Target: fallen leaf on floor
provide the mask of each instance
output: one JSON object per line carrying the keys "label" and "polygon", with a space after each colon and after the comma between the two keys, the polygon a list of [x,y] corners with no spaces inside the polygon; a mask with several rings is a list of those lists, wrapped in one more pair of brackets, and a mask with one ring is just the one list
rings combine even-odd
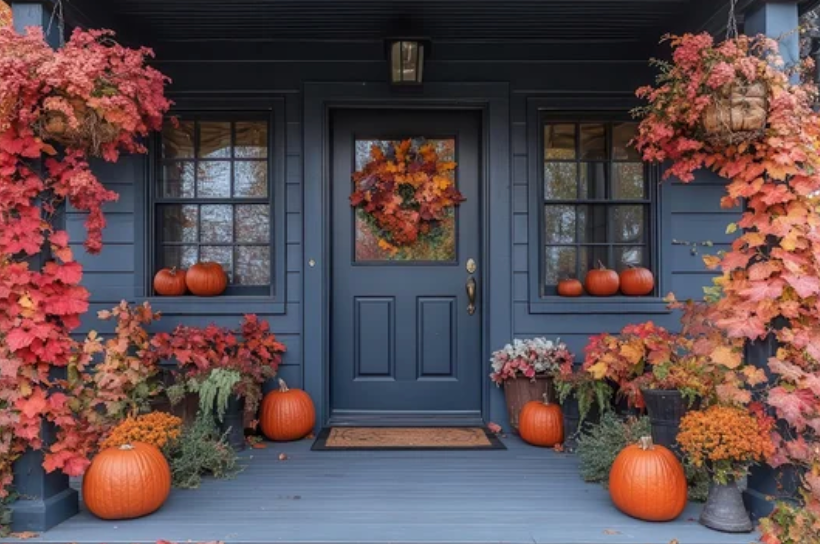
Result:
{"label": "fallen leaf on floor", "polygon": [[603,534],[610,535],[617,535],[621,534],[621,532],[613,529],[605,529],[603,532]]}
{"label": "fallen leaf on floor", "polygon": [[311,433],[306,436],[306,439],[311,440],[315,438],[315,437],[314,433]]}
{"label": "fallen leaf on floor", "polygon": [[487,425],[488,430],[494,434],[498,434],[502,431],[502,427],[496,423],[490,421]]}
{"label": "fallen leaf on floor", "polygon": [[8,537],[22,540],[26,540],[39,537],[39,533],[34,532],[30,531],[25,531],[19,532],[10,533]]}
{"label": "fallen leaf on floor", "polygon": [[559,453],[564,452],[564,448],[563,444],[557,444],[553,447],[554,451],[559,452]]}
{"label": "fallen leaf on floor", "polygon": [[673,539],[668,543],[671,544],[679,544],[679,543],[678,539]]}
{"label": "fallen leaf on floor", "polygon": [[250,446],[254,449],[266,449],[267,447],[267,445],[263,443],[254,443]]}
{"label": "fallen leaf on floor", "polygon": [[286,461],[288,458],[287,454],[285,453],[280,453],[278,457],[279,461]]}

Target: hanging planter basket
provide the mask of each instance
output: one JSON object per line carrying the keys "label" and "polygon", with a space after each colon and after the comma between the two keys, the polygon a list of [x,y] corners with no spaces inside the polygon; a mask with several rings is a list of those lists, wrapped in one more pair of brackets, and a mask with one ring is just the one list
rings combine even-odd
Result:
{"label": "hanging planter basket", "polygon": [[43,140],[57,143],[69,148],[85,150],[94,155],[99,155],[101,146],[115,141],[120,133],[120,128],[102,118],[94,109],[87,106],[81,99],[70,99],[69,101],[78,122],[77,127],[72,127],[66,115],[60,111],[47,111],[36,125],[38,134]]}
{"label": "hanging planter basket", "polygon": [[757,140],[763,137],[767,121],[768,101],[768,88],[764,83],[756,82],[751,84],[733,85],[719,94],[715,95],[712,102],[703,112],[702,125],[708,142],[714,145],[732,145]]}

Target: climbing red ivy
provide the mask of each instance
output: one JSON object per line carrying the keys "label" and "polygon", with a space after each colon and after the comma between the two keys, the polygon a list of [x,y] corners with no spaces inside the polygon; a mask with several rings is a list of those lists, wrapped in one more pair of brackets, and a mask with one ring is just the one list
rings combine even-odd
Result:
{"label": "climbing red ivy", "polygon": [[[104,344],[95,334],[81,342],[72,337],[89,305],[89,292],[81,286],[82,268],[66,231],[60,229],[60,210],[67,204],[87,214],[85,248],[90,253],[100,252],[105,224],[102,206],[118,197],[97,180],[88,163],[91,155],[115,162],[120,152],[144,152],[140,139],[160,127],[170,104],[163,94],[168,79],[144,63],[153,53],[148,49],[127,49],[115,43],[111,31],[75,31],[66,45],[55,51],[45,43],[41,30],[33,28],[20,36],[8,27],[0,29],[0,497],[7,495],[13,461],[29,448],[45,450],[45,468],[78,475],[87,467],[89,454],[109,424],[128,409],[129,401],[135,398],[133,385],[152,371],[150,360],[137,376],[119,375],[145,342],[138,330],[156,317],[148,308],[120,308],[112,314],[118,318],[117,337]],[[43,444],[43,424],[55,425],[54,440]],[[103,360],[97,372],[90,372],[92,358],[100,353]]]}
{"label": "climbing red ivy", "polygon": [[[746,203],[739,221],[728,226],[728,233],[743,230],[727,252],[703,258],[709,268],[722,272],[707,293],[708,307],[699,313],[732,339],[761,340],[773,333],[780,346],[776,354],[768,360],[768,368],[774,377],[771,387],[762,392],[763,401],[787,424],[791,432],[772,435],[777,450],[773,465],[793,464],[803,471],[801,495],[804,507],[780,502],[774,514],[761,524],[766,544],[820,542],[820,228],[816,196],[820,190],[820,118],[813,108],[818,93],[814,85],[796,82],[795,72],[786,69],[774,40],[741,36],[716,45],[708,34],[671,37],[673,53],[671,64],[660,63],[663,72],[655,86],[638,89],[638,95],[648,101],[636,143],[646,160],[669,162],[668,176],[673,175],[685,183],[693,180],[696,169],[708,168],[729,180],[721,205],[730,209]],[[766,91],[767,122],[757,137],[720,142],[709,139],[704,130],[704,118],[717,100],[760,82]],[[737,390],[729,392],[729,401],[736,401]]]}

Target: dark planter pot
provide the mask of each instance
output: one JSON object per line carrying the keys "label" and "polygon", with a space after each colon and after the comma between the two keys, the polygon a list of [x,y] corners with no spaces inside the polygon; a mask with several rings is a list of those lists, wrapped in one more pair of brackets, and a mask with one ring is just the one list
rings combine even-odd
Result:
{"label": "dark planter pot", "polygon": [[651,425],[651,431],[653,442],[671,449],[679,454],[677,447],[677,435],[679,431],[681,419],[688,411],[699,408],[700,400],[696,401],[690,405],[679,390],[641,390],[645,402]]}
{"label": "dark planter pot", "polygon": [[747,533],[753,531],[753,525],[744,505],[742,495],[735,481],[725,485],[712,482],[710,488],[708,498],[699,520],[701,524],[715,530],[732,533]]}
{"label": "dark planter pot", "polygon": [[224,415],[222,420],[218,422],[218,426],[221,433],[226,436],[227,441],[235,451],[241,451],[245,448],[244,423],[245,399],[237,395],[231,395]]}
{"label": "dark planter pot", "polygon": [[565,449],[574,450],[577,445],[577,437],[582,431],[600,422],[600,411],[598,406],[594,405],[592,406],[581,424],[581,419],[579,403],[576,395],[569,395],[561,405],[562,409],[565,439],[564,443]]}
{"label": "dark planter pot", "polygon": [[519,377],[515,379],[510,379],[504,382],[504,391],[509,419],[512,430],[516,433],[518,432],[518,419],[521,410],[526,403],[534,400],[543,401],[545,393],[550,402],[554,402],[555,394],[551,377],[541,375],[532,380],[523,377]]}

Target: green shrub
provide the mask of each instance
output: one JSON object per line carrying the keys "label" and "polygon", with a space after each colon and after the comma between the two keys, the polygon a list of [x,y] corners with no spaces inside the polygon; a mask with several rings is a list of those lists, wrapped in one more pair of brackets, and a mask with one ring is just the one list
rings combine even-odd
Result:
{"label": "green shrub", "polygon": [[609,471],[618,453],[629,444],[637,442],[640,437],[650,435],[650,426],[648,418],[631,418],[625,421],[619,416],[611,412],[607,412],[601,415],[601,422],[579,436],[577,450],[580,462],[580,472],[583,479],[588,482],[601,482],[605,487],[608,483]]}
{"label": "green shrub", "polygon": [[[638,442],[640,436],[651,436],[651,426],[648,417],[630,418],[625,421],[618,415],[609,412],[602,415],[600,423],[591,428],[579,437],[577,451],[580,462],[580,472],[583,479],[589,482],[599,482],[607,488],[610,469],[620,451],[628,445]],[[684,468],[688,484],[688,495],[690,500],[704,502],[708,495],[710,479],[707,471],[684,462]]]}
{"label": "green shrub", "polygon": [[184,430],[181,437],[171,446],[167,448],[166,455],[171,467],[173,486],[180,488],[194,488],[199,486],[202,475],[209,474],[217,478],[230,478],[239,472],[238,457],[233,449],[219,432],[211,416],[200,413],[194,423]]}

